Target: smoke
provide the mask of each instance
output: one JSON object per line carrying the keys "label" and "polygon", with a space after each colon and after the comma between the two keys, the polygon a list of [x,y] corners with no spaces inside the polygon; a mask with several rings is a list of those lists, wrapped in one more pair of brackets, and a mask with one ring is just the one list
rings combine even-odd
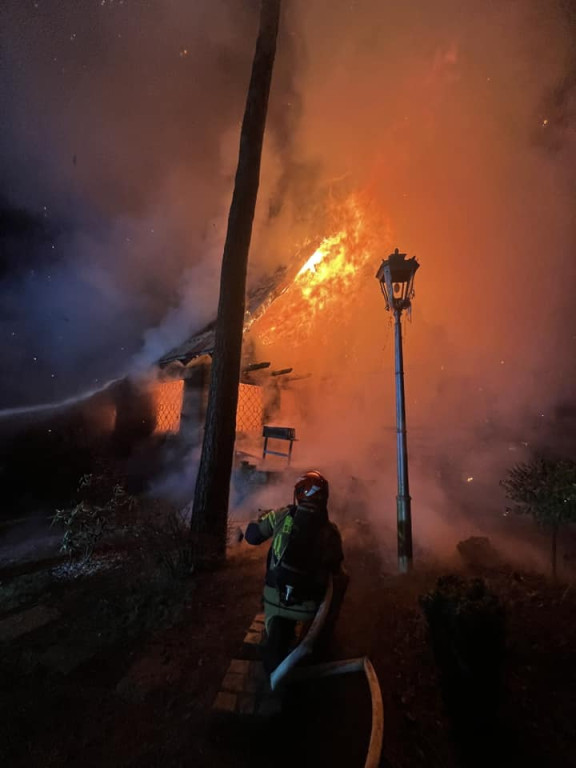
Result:
{"label": "smoke", "polygon": [[302,200],[314,200],[305,219],[309,236],[327,235],[317,208],[330,208],[329,191],[360,190],[389,225],[373,255],[373,262],[350,296],[338,296],[339,316],[316,322],[315,331],[299,348],[277,341],[258,345],[259,356],[277,367],[293,366],[296,373],[313,373],[312,378],[292,387],[302,407],[280,410],[275,422],[298,427],[297,463],[321,468],[335,480],[335,494],[362,497],[358,504],[386,533],[394,529],[395,503],[394,367],[392,329],[374,276],[381,260],[397,246],[420,259],[412,321],[404,326],[406,387],[415,537],[418,546],[448,552],[460,537],[499,528],[504,502],[498,483],[508,467],[539,449],[565,443],[566,413],[573,409],[574,343],[574,91],[573,20],[565,3],[509,2],[490,4],[452,2],[383,4],[374,0],[319,2],[292,2],[289,18],[305,52],[296,69],[295,88],[299,96],[299,118],[292,131],[291,152],[300,164],[287,185],[287,201],[276,225],[280,242],[260,257],[268,265],[294,249],[302,230]]}
{"label": "smoke", "polygon": [[[346,497],[350,516],[355,505],[389,532],[394,524],[395,451],[392,329],[374,276],[381,259],[397,246],[420,259],[412,323],[405,323],[405,368],[415,534],[419,546],[452,546],[452,538],[492,525],[503,506],[497,482],[507,467],[539,446],[557,443],[573,403],[574,168],[574,16],[572,3],[505,0],[499,3],[455,2],[383,4],[377,0],[291,0],[285,6],[275,72],[249,279],[286,264],[301,246],[336,230],[334,203],[357,191],[379,224],[369,243],[373,259],[355,287],[301,345],[255,342],[260,358],[312,377],[291,383],[276,421],[298,427],[295,462],[324,469],[334,482],[334,499]],[[179,0],[17,3],[13,0],[3,5],[0,35],[6,63],[0,76],[1,192],[13,234],[4,238],[0,292],[0,393],[8,406],[60,398],[126,372],[140,372],[212,317],[216,303],[219,266],[257,22],[258,3],[218,0],[190,4]],[[25,238],[15,224],[28,216]]]}
{"label": "smoke", "polygon": [[211,318],[216,301],[221,247],[235,162],[229,146],[236,143],[249,75],[257,22],[257,3],[211,2],[189,4],[178,1],[138,3],[118,0],[71,2],[48,0],[24,4],[10,1],[3,4],[1,32],[4,65],[0,77],[1,116],[2,240],[0,271],[0,349],[3,361],[0,379],[0,397],[7,406],[63,398],[153,361]]}
{"label": "smoke", "polygon": [[16,416],[42,414],[50,415],[59,411],[89,400],[111,388],[116,384],[124,380],[121,378],[117,378],[106,382],[99,387],[89,390],[59,401],[35,405],[36,406],[25,406],[3,409],[0,412],[0,422],[5,419],[9,420]]}

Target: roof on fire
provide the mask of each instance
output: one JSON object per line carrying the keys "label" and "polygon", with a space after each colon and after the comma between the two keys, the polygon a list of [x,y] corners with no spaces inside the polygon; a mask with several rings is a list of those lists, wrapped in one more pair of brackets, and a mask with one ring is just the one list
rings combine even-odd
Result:
{"label": "roof on fire", "polygon": [[[287,267],[280,267],[272,274],[260,280],[248,294],[246,317],[244,332],[248,330],[256,320],[262,316],[275,299],[285,291],[289,283],[287,279]],[[179,362],[185,365],[199,357],[212,354],[214,347],[216,319],[215,319],[184,342],[170,351],[158,361],[158,366],[163,367],[175,362]]]}

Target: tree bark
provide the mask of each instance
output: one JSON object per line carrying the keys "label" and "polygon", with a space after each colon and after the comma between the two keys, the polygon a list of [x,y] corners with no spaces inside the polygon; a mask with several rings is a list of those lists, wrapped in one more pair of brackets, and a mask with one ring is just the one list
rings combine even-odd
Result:
{"label": "tree bark", "polygon": [[555,580],[557,577],[557,541],[558,537],[559,525],[555,523],[552,528],[551,551],[552,571],[552,575]]}
{"label": "tree bark", "polygon": [[195,490],[191,526],[193,548],[197,563],[225,559],[230,477],[232,470],[244,319],[247,263],[259,182],[262,149],[279,22],[281,0],[262,0],[259,30],[241,133],[238,164],[221,269],[220,291],[209,395],[202,451]]}

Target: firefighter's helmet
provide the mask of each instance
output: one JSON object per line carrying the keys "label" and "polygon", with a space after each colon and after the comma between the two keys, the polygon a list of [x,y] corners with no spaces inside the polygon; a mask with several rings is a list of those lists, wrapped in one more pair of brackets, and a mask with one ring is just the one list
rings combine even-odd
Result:
{"label": "firefighter's helmet", "polygon": [[311,502],[317,504],[324,504],[328,501],[329,493],[329,486],[328,482],[320,472],[315,470],[311,470],[304,473],[297,481],[294,488],[295,503],[299,504],[303,502]]}

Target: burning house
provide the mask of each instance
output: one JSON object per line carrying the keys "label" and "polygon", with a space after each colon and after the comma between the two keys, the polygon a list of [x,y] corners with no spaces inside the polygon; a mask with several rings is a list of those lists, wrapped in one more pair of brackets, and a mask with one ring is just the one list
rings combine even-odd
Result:
{"label": "burning house", "polygon": [[[328,235],[308,240],[295,254],[289,265],[273,268],[254,283],[248,294],[237,418],[236,458],[256,463],[261,460],[264,446],[263,426],[295,430],[294,463],[304,461],[303,451],[309,443],[310,403],[326,397],[335,382],[353,367],[355,351],[351,327],[361,286],[372,285],[377,250],[373,239],[386,242],[361,199],[350,197],[334,205],[331,221],[321,223]],[[124,378],[77,398],[17,413],[2,422],[2,445],[5,488],[14,478],[13,504],[20,498],[23,481],[34,497],[31,506],[42,496],[51,505],[64,503],[82,474],[91,471],[96,456],[111,460],[131,478],[135,491],[147,486],[149,480],[186,464],[190,449],[200,445],[208,396],[215,323],[210,323],[161,358],[152,374],[139,379]],[[270,438],[266,460],[268,466],[285,467],[288,459],[275,457],[273,452],[287,453],[291,445]],[[34,488],[34,477],[42,478]]]}
{"label": "burning house", "polygon": [[[355,279],[365,272],[371,275],[374,259],[365,225],[366,213],[356,198],[350,198],[339,207],[339,227],[333,234],[308,244],[298,252],[292,265],[276,269],[272,274],[260,279],[248,295],[244,337],[244,350],[237,415],[237,456],[263,456],[263,430],[264,426],[290,428],[300,434],[305,416],[304,402],[314,372],[313,357],[319,358],[318,346],[326,343],[326,329],[330,328],[331,336],[343,320]],[[195,431],[199,442],[206,407],[215,329],[215,320],[158,361],[159,376],[153,390],[157,433],[174,433],[182,430]]]}
{"label": "burning house", "polygon": [[[279,368],[273,367],[269,360],[262,359],[253,331],[254,323],[264,316],[271,306],[287,289],[286,270],[281,269],[260,284],[249,296],[245,330],[245,350],[240,382],[237,416],[237,430],[238,452],[255,453],[261,440],[264,425],[273,422],[281,411],[282,393],[286,399],[295,393],[296,384],[307,377],[295,372],[293,366],[287,364]],[[182,344],[172,350],[159,361],[159,380],[153,390],[153,398],[156,410],[156,433],[174,433],[182,430],[193,431],[203,424],[207,402],[211,363],[214,345],[215,320],[206,327]]]}

